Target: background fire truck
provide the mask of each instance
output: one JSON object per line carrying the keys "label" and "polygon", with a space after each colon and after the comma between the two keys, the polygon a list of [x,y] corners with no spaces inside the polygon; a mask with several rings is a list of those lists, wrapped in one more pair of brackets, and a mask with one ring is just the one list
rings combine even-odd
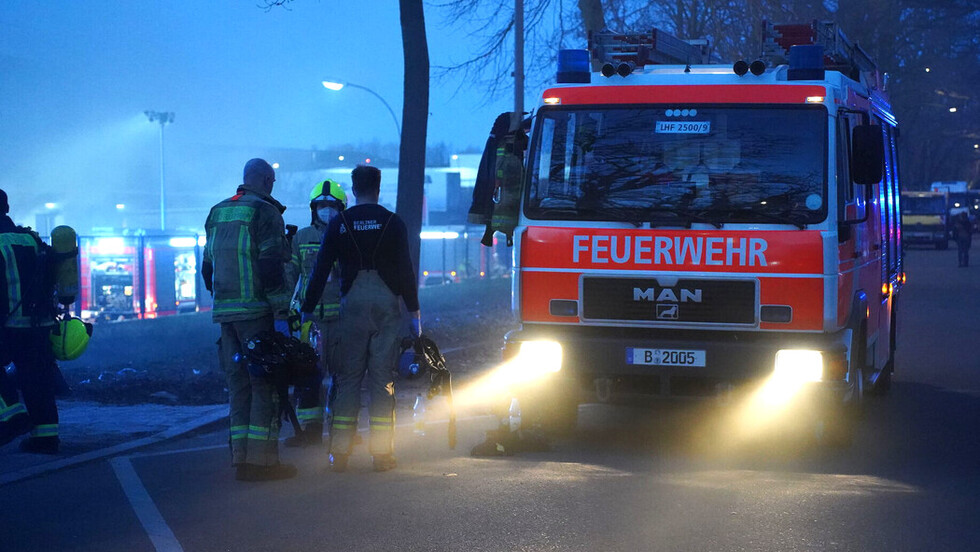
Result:
{"label": "background fire truck", "polygon": [[122,236],[83,236],[79,238],[81,287],[79,299],[75,306],[76,314],[86,319],[115,320],[148,318],[207,309],[210,303],[199,277],[197,269],[204,238],[193,235],[181,236],[139,234]]}
{"label": "background fire truck", "polygon": [[522,327],[506,336],[505,359],[545,347],[563,358],[555,372],[539,386],[522,391],[525,413],[552,428],[569,428],[587,391],[602,400],[625,394],[708,396],[763,382],[787,405],[816,404],[815,433],[827,444],[849,444],[854,420],[866,392],[886,392],[894,365],[896,298],[904,281],[894,118],[876,64],[831,22],[807,25],[764,25],[764,59],[727,65],[708,63],[702,47],[654,30],[650,35],[597,35],[590,38],[590,51],[560,51],[557,85],[546,90],[534,119],[516,216],[513,298]]}

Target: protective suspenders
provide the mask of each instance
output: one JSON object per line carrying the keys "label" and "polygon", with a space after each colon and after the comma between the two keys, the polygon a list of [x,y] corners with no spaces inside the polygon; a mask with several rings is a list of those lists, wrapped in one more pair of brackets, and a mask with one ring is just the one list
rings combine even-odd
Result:
{"label": "protective suspenders", "polygon": [[[359,256],[361,269],[365,269],[364,264],[364,256],[354,236],[354,231],[352,226],[346,216],[345,212],[341,210],[340,215],[344,223],[349,230],[348,234]],[[370,270],[377,270],[376,258],[378,250],[380,246],[387,228],[394,214],[389,212],[389,216],[382,227],[380,235],[371,258],[372,262]]]}

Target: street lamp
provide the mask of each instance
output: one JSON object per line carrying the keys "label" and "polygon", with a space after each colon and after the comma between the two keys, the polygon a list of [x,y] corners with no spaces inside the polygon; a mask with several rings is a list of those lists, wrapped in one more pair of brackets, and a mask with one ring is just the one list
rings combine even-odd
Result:
{"label": "street lamp", "polygon": [[379,94],[367,87],[349,82],[333,80],[323,80],[322,85],[327,89],[333,91],[339,91],[345,87],[355,88],[363,90],[371,94],[381,101],[387,109],[392,117],[395,124],[398,135],[400,140],[401,134],[400,123],[395,113],[387,102]]}
{"label": "street lamp", "polygon": [[166,230],[165,209],[165,174],[164,151],[164,126],[174,121],[175,115],[173,112],[158,112],[148,110],[144,112],[150,122],[157,122],[160,126],[160,226],[161,230]]}

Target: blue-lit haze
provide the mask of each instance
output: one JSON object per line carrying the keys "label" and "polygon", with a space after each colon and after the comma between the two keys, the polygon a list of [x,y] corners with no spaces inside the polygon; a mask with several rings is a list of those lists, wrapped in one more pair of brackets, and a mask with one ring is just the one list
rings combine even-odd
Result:
{"label": "blue-lit haze", "polygon": [[[165,128],[168,216],[181,226],[191,226],[201,210],[232,191],[247,157],[280,148],[327,149],[353,143],[369,153],[398,141],[391,115],[376,98],[361,90],[326,91],[319,82],[328,76],[370,87],[387,100],[400,120],[403,70],[401,35],[396,1],[335,2],[302,0],[268,11],[249,1],[87,2],[17,0],[5,2],[0,15],[0,185],[9,193],[15,221],[33,225],[46,203],[55,203],[59,222],[77,224],[84,233],[91,226],[155,227],[159,200],[159,126],[147,121],[144,110],[173,111],[177,120]],[[447,143],[452,151],[481,148],[495,115],[513,105],[510,95],[487,99],[481,90],[462,86],[457,78],[432,79],[428,144]],[[462,61],[477,48],[465,29],[449,28],[440,9],[426,5],[430,61],[434,67]]]}

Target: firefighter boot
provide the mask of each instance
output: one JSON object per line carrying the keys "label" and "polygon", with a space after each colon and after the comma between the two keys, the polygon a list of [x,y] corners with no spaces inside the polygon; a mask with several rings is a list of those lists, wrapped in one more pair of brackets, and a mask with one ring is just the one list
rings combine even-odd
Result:
{"label": "firefighter boot", "polygon": [[280,464],[267,465],[241,464],[236,468],[236,479],[240,481],[269,481],[287,479],[291,478],[297,475],[297,470],[294,465],[278,463]]}
{"label": "firefighter boot", "polygon": [[284,440],[284,446],[292,448],[297,447],[317,446],[322,444],[323,424],[319,423],[308,423],[300,434],[288,438]]}
{"label": "firefighter boot", "polygon": [[373,467],[374,471],[379,472],[388,471],[397,467],[397,463],[395,457],[391,454],[373,455]]}
{"label": "firefighter boot", "polygon": [[20,441],[19,448],[22,452],[40,454],[46,454],[53,455],[59,452],[60,439],[55,436],[36,437],[32,436]]}
{"label": "firefighter boot", "polygon": [[0,423],[0,448],[16,438],[30,431],[32,425],[29,418],[26,414],[16,414],[7,421]]}
{"label": "firefighter boot", "polygon": [[331,453],[329,456],[329,467],[332,472],[340,473],[346,471],[348,464],[349,455],[336,453]]}

